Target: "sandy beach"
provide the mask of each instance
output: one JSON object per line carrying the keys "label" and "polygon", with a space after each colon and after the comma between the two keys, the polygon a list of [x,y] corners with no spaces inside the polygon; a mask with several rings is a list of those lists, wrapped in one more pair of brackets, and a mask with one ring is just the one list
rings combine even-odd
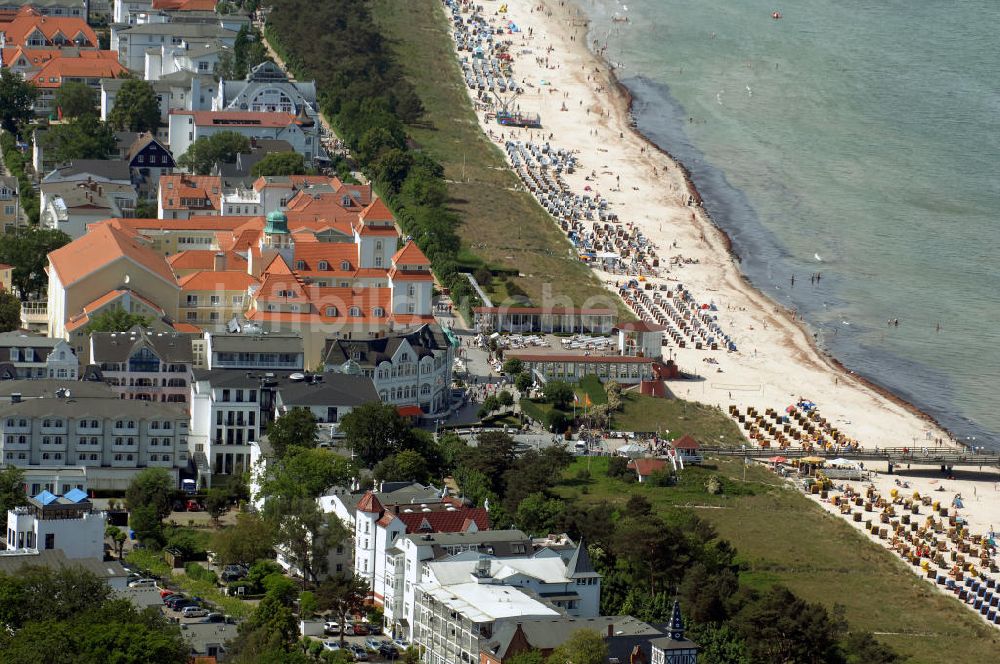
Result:
{"label": "sandy beach", "polygon": [[[737,343],[736,353],[678,348],[671,350],[682,371],[700,376],[701,380],[668,383],[678,397],[717,405],[728,411],[729,406],[784,409],[802,397],[817,404],[824,418],[865,447],[901,447],[948,439],[948,434],[913,408],[843,370],[814,346],[811,336],[795,318],[747,283],[730,253],[728,240],[699,206],[687,204],[695,194],[678,165],[630,127],[628,101],[601,60],[586,48],[586,18],[574,5],[524,0],[483,0],[484,15],[497,29],[513,22],[520,30],[501,37],[510,40],[514,77],[526,91],[515,99],[520,112],[540,114],[543,128],[534,130],[498,126],[484,110],[478,113],[482,127],[502,147],[505,140],[532,141],[571,151],[579,163],[574,173],[562,173],[571,190],[601,195],[623,224],[634,224],[657,248],[665,264],[667,256],[685,259],[648,280],[655,284],[681,282],[699,301],[717,306],[719,323]],[[599,276],[614,292],[628,277],[598,271]],[[706,356],[718,364],[705,363]]]}

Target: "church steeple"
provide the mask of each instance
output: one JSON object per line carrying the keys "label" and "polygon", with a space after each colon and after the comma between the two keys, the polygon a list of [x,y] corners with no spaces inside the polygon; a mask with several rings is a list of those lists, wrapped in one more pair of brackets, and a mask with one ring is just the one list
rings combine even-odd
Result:
{"label": "church steeple", "polygon": [[684,626],[679,604],[679,601],[675,599],[673,605],[671,618],[669,626],[669,637],[675,641],[684,641]]}

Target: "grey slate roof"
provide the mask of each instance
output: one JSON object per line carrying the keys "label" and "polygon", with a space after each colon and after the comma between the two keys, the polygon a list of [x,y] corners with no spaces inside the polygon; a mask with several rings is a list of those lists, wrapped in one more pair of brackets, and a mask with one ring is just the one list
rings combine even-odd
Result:
{"label": "grey slate roof", "polygon": [[42,566],[54,569],[77,566],[81,567],[103,579],[127,577],[127,573],[118,561],[104,561],[93,558],[69,559],[61,549],[42,549],[35,553],[16,553],[0,554],[0,573],[15,575],[25,566]]}
{"label": "grey slate roof", "polygon": [[587,578],[600,577],[593,566],[588,553],[585,542],[581,539],[567,566],[567,574],[572,578]]}
{"label": "grey slate roof", "polygon": [[44,178],[43,182],[47,181],[51,182],[81,174],[88,174],[106,178],[112,180],[130,181],[131,173],[127,162],[116,160],[78,159],[58,166]]}
{"label": "grey slate roof", "polygon": [[278,334],[271,333],[258,335],[240,334],[213,334],[211,338],[211,347],[213,352],[260,352],[303,353],[303,347],[302,336],[295,334]]}
{"label": "grey slate roof", "polygon": [[74,397],[85,398],[118,398],[117,394],[108,386],[102,383],[86,382],[63,379],[38,379],[36,380],[20,380],[0,381],[0,411],[3,407],[3,401],[9,402],[10,394],[19,393],[24,398],[40,397],[49,398],[54,398],[57,390],[69,387]]}
{"label": "grey slate roof", "polygon": [[200,336],[193,334],[153,332],[137,328],[127,332],[115,333],[111,332],[95,333],[91,335],[93,350],[93,363],[124,363],[133,352],[144,346],[149,348],[165,363],[189,364],[193,362],[191,340]]}
{"label": "grey slate roof", "polygon": [[434,351],[446,350],[450,343],[438,324],[427,324],[409,333],[365,340],[328,339],[324,348],[325,363],[329,366],[339,366],[351,360],[364,368],[373,368],[383,361],[389,361],[405,339],[410,344],[418,358],[433,356]]}
{"label": "grey slate roof", "polygon": [[[158,419],[183,420],[188,419],[187,409],[176,404],[121,399],[109,386],[94,382],[58,380],[13,380],[0,382],[0,396],[9,396],[13,393],[22,393],[22,401],[13,404],[10,398],[0,400],[0,417],[13,416],[35,417],[60,416],[75,419],[90,417],[106,419],[118,418],[140,420]],[[66,388],[70,390],[70,398],[55,396],[55,389]],[[44,392],[34,383],[45,383]]]}
{"label": "grey slate roof", "polygon": [[501,659],[508,656],[508,649],[519,628],[533,648],[543,650],[554,649],[569,639],[574,632],[583,629],[593,630],[604,636],[608,634],[609,626],[613,636],[604,640],[609,645],[609,656],[618,656],[615,640],[629,641],[624,659],[619,657],[620,661],[625,662],[629,661],[627,655],[633,643],[646,642],[645,650],[648,659],[650,649],[647,645],[651,639],[663,637],[663,632],[655,627],[630,616],[600,616],[590,618],[572,617],[542,618],[544,617],[525,618],[519,622],[509,621],[502,622],[484,648]]}
{"label": "grey slate roof", "polygon": [[150,23],[152,24],[126,25],[117,25],[113,26],[123,38],[127,35],[160,35],[185,38],[209,38],[214,37],[235,38],[237,33],[223,28],[222,25],[198,23]]}
{"label": "grey slate roof", "polygon": [[286,407],[337,405],[356,406],[379,401],[379,396],[371,379],[363,376],[330,373],[320,374],[320,382],[294,382],[286,380],[281,381],[277,390],[283,403]]}

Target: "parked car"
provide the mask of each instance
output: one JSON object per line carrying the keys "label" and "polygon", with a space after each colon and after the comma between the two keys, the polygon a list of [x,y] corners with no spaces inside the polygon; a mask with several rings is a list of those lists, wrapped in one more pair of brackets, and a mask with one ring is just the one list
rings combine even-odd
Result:
{"label": "parked car", "polygon": [[366,650],[360,645],[353,644],[348,647],[353,656],[355,661],[369,661],[369,656]]}
{"label": "parked car", "polygon": [[344,636],[355,636],[354,626],[349,623],[344,625],[343,632]]}
{"label": "parked car", "polygon": [[205,608],[197,606],[186,606],[181,610],[182,617],[187,618],[206,617],[209,612]]}
{"label": "parked car", "polygon": [[363,625],[370,635],[379,635],[383,633],[382,625],[378,624],[374,624],[364,620]]}
{"label": "parked car", "polygon": [[229,582],[241,579],[246,577],[248,573],[248,569],[241,565],[226,565],[221,575],[221,580],[228,583]]}
{"label": "parked car", "polygon": [[409,642],[405,639],[401,637],[396,637],[398,638],[393,639],[393,643],[399,650],[404,650],[409,647]]}
{"label": "parked car", "polygon": [[196,501],[192,500],[188,500],[186,504],[186,510],[189,512],[198,512],[202,511],[200,504]]}
{"label": "parked car", "polygon": [[378,650],[379,654],[386,659],[393,660],[399,657],[399,652],[397,648],[389,642],[384,642]]}
{"label": "parked car", "polygon": [[338,641],[334,639],[330,639],[322,642],[324,650],[331,651],[336,651],[341,649],[340,645]]}
{"label": "parked car", "polygon": [[224,614],[216,612],[210,612],[199,622],[204,623],[226,623],[226,618]]}
{"label": "parked car", "polygon": [[365,640],[365,646],[374,651],[378,651],[381,646],[381,641],[372,637]]}
{"label": "parked car", "polygon": [[178,594],[177,591],[169,589],[160,589],[160,597],[165,600],[167,597]]}
{"label": "parked car", "polygon": [[130,582],[128,585],[129,588],[156,588],[156,580],[148,578],[143,578]]}
{"label": "parked car", "polygon": [[352,626],[352,631],[353,635],[358,636],[365,636],[369,634],[369,630],[364,624],[360,623],[354,623]]}
{"label": "parked car", "polygon": [[340,627],[338,622],[334,621],[326,621],[324,624],[324,633],[331,635],[339,635],[339,631]]}

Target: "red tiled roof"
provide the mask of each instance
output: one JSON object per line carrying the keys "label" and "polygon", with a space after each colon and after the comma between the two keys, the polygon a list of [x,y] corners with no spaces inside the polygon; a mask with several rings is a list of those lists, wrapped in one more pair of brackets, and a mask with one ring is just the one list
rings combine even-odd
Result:
{"label": "red tiled roof", "polygon": [[696,450],[700,448],[699,443],[689,434],[685,434],[684,436],[672,442],[672,446],[676,449],[681,449]]}
{"label": "red tiled roof", "polygon": [[164,210],[207,209],[202,205],[195,206],[183,203],[183,199],[208,201],[209,208],[216,210],[221,209],[221,200],[222,182],[220,176],[200,176],[184,174],[161,175],[159,186],[160,203]]}
{"label": "red tiled roof", "polygon": [[359,501],[357,505],[357,510],[361,512],[380,514],[384,511],[384,507],[372,491],[368,491]]}
{"label": "red tiled roof", "polygon": [[6,24],[3,29],[8,47],[19,45],[27,46],[27,40],[37,29],[51,45],[53,38],[59,33],[68,41],[67,46],[75,46],[73,40],[80,34],[86,41],[80,45],[97,47],[98,43],[96,34],[83,19],[72,17],[62,17],[42,16],[28,12],[21,12],[14,20]]}
{"label": "red tiled roof", "polygon": [[88,233],[66,245],[49,253],[49,260],[57,275],[62,286],[66,287],[119,258],[126,257],[172,284],[176,283],[174,275],[164,256],[141,244],[134,237],[112,224],[104,223],[93,225]]}
{"label": "red tiled roof", "polygon": [[116,60],[108,59],[65,57],[60,57],[48,60],[30,80],[39,88],[58,88],[62,86],[65,78],[115,78],[128,70]]}
{"label": "red tiled roof", "polygon": [[380,198],[376,198],[360,213],[360,219],[367,221],[394,221],[394,217],[392,213]]}
{"label": "red tiled roof", "polygon": [[392,263],[399,265],[414,265],[429,266],[430,262],[425,255],[413,241],[409,241],[392,256]]}
{"label": "red tiled roof", "polygon": [[18,46],[0,51],[0,57],[4,66],[10,66],[23,57],[31,67],[37,67],[54,58],[70,59],[106,59],[118,61],[118,51],[91,49],[81,49],[72,54],[61,48],[41,48]]}
{"label": "red tiled roof", "polygon": [[245,272],[227,271],[222,272],[206,271],[200,271],[181,278],[178,283],[184,291],[246,291],[250,286],[258,283],[256,279]]}
{"label": "red tiled roof", "polygon": [[464,507],[458,508],[454,511],[443,511],[421,512],[419,506],[411,513],[403,512],[394,515],[405,524],[407,533],[432,532],[436,533],[467,532],[473,522],[480,531],[489,530],[489,515],[485,509]]}
{"label": "red tiled roof", "polygon": [[184,333],[201,333],[202,329],[195,325],[189,323],[183,322],[176,322],[171,325],[177,332]]}
{"label": "red tiled roof", "polygon": [[665,470],[667,465],[666,459],[633,459],[628,464],[628,468],[636,471],[637,475],[641,477],[648,476],[655,472]]}
{"label": "red tiled roof", "polygon": [[[216,256],[219,252],[213,250],[186,250],[168,257],[168,261],[174,270],[214,270]],[[224,252],[225,271],[238,271],[245,272],[247,268],[247,260],[239,254],[232,251]]]}

